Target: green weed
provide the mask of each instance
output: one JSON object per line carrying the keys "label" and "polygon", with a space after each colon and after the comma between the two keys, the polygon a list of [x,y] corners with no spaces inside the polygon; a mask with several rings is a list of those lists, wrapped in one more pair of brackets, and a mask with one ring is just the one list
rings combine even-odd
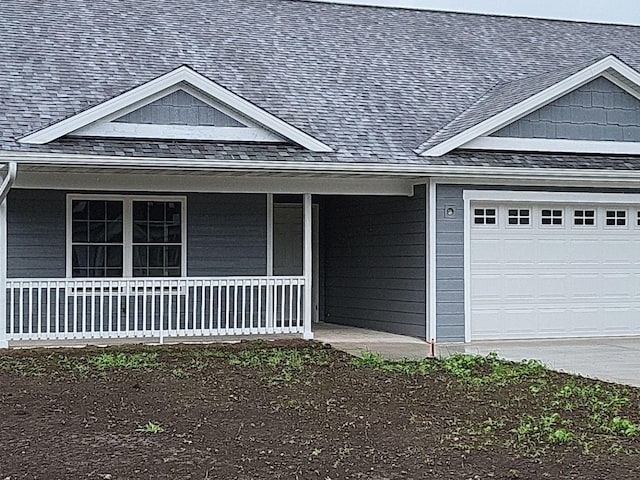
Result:
{"label": "green weed", "polygon": [[153,434],[161,433],[165,431],[164,427],[161,424],[150,421],[145,424],[139,427],[135,430],[136,432],[147,433],[155,433]]}
{"label": "green weed", "polygon": [[113,369],[152,369],[160,367],[162,364],[157,360],[158,354],[154,352],[127,353],[121,352],[118,353],[107,352],[87,358],[87,362],[98,371],[102,372]]}

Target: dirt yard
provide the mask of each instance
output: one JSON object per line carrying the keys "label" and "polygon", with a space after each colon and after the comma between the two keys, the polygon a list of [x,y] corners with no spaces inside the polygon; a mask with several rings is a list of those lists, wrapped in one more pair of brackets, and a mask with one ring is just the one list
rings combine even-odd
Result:
{"label": "dirt yard", "polygon": [[355,359],[321,345],[299,341],[211,346],[133,347],[94,349],[9,351],[0,355],[0,480],[33,479],[323,479],[560,479],[640,479],[640,429],[639,390],[549,372],[534,362],[511,364],[489,357],[455,356],[447,360],[390,363],[371,353]]}

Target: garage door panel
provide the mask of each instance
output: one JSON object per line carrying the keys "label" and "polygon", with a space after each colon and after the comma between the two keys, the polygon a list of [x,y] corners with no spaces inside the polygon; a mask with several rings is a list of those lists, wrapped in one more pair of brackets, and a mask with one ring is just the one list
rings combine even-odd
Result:
{"label": "garage door panel", "polygon": [[[605,207],[585,207],[596,211],[596,225],[573,225],[573,210],[582,208],[580,204],[554,205],[553,208],[563,211],[562,225],[542,225],[541,211],[549,206],[518,204],[518,208],[527,208],[531,213],[531,221],[525,225],[510,225],[507,220],[508,204],[495,204],[485,208],[495,208],[499,215],[495,225],[474,225],[472,220],[469,244],[471,332],[472,339],[541,338],[640,334],[640,228],[633,225],[607,227],[605,223]],[[626,207],[629,221],[635,222],[640,205]]]}

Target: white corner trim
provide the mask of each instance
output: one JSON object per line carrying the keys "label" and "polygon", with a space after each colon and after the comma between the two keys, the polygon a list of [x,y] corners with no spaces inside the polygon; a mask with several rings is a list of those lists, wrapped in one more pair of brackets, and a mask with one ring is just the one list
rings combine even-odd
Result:
{"label": "white corner trim", "polygon": [[246,117],[282,136],[314,152],[329,152],[333,151],[330,147],[314,138],[205,77],[186,66],[182,66],[172,71],[107,101],[20,139],[19,142],[33,144],[45,144],[118,112],[147,99],[181,83],[185,83],[199,90]]}
{"label": "white corner trim", "polygon": [[471,200],[467,195],[467,191],[463,191],[463,215],[464,219],[463,234],[464,238],[463,253],[463,286],[464,308],[464,331],[465,343],[472,341],[471,328],[471,278],[470,260],[471,238],[470,222],[471,220],[470,206]]}
{"label": "white corner trim", "polygon": [[427,283],[428,317],[428,341],[432,339],[437,340],[437,313],[436,311],[437,305],[436,265],[437,260],[436,253],[436,199],[436,194],[437,182],[431,178],[428,184],[427,201],[428,240],[427,243],[428,265]]}
{"label": "white corner trim", "polygon": [[640,142],[602,141],[573,140],[565,139],[524,138],[510,137],[498,137],[482,136],[470,141],[462,146],[461,148],[477,150],[512,151],[541,152],[574,153],[615,154],[621,154],[636,155],[640,154]]}
{"label": "white corner trim", "polygon": [[283,139],[267,130],[254,127],[225,127],[203,126],[177,125],[135,124],[111,122],[107,123],[96,122],[73,132],[71,135],[95,137],[128,138],[163,139],[184,139],[218,141],[267,142],[272,143],[282,143]]}
{"label": "white corner trim", "polygon": [[2,204],[8,195],[9,192],[13,185],[14,185],[17,174],[17,163],[13,162],[9,162],[7,165],[7,173],[4,178],[0,186],[0,204]]}
{"label": "white corner trim", "polygon": [[[609,56],[605,58],[519,103],[483,121],[422,153],[421,156],[441,156],[468,143],[476,138],[490,134],[515,121],[602,75],[609,69],[613,70],[633,84],[640,86],[640,73],[613,56]],[[628,86],[624,86],[625,90],[637,96],[637,93],[632,93]],[[623,82],[617,82],[618,86],[623,86]]]}

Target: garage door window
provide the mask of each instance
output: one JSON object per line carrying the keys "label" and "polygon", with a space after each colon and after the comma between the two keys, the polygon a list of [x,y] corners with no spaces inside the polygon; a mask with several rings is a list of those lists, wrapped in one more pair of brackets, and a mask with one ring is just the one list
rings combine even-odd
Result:
{"label": "garage door window", "polygon": [[541,209],[541,224],[548,226],[559,226],[563,225],[563,211],[559,209]]}
{"label": "garage door window", "polygon": [[609,227],[626,227],[626,217],[627,213],[626,210],[607,210],[606,212],[605,225]]}
{"label": "garage door window", "polygon": [[474,208],[474,225],[497,225],[497,210],[494,208]]}
{"label": "garage door window", "polygon": [[526,225],[530,225],[530,209],[508,209],[508,226]]}
{"label": "garage door window", "polygon": [[574,226],[595,226],[595,210],[574,210]]}

